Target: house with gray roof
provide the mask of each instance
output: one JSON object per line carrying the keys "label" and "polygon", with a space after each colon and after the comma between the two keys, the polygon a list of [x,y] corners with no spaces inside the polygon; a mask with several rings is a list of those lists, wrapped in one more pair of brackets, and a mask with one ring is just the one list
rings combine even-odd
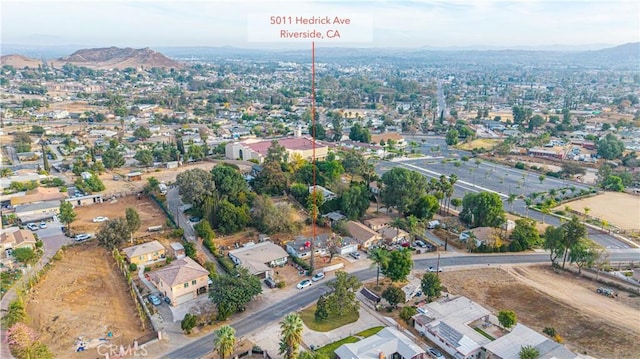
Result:
{"label": "house with gray roof", "polygon": [[228,255],[236,265],[244,267],[252,274],[262,278],[268,278],[272,277],[272,268],[286,264],[288,259],[288,254],[283,248],[269,241],[265,241],[257,244],[248,244],[241,248],[229,251]]}
{"label": "house with gray roof", "polygon": [[392,327],[386,327],[376,334],[361,340],[355,343],[344,344],[335,350],[335,354],[338,359],[379,359],[383,358],[404,359],[418,359],[427,358],[425,351],[408,337],[397,329]]}

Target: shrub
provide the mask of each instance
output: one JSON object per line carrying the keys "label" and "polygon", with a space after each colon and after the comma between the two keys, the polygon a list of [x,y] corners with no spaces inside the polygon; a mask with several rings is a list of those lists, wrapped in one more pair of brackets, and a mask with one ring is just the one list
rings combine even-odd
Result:
{"label": "shrub", "polygon": [[225,270],[226,272],[230,274],[235,272],[235,263],[229,258],[223,255],[219,255],[215,257]]}
{"label": "shrub", "polygon": [[197,316],[193,314],[187,313],[181,323],[181,328],[186,334],[190,334],[192,329],[196,326],[197,322]]}
{"label": "shrub", "polygon": [[563,336],[562,338],[559,334],[555,334],[553,338],[556,342],[561,344],[565,342],[564,341]]}
{"label": "shrub", "polygon": [[171,233],[171,236],[175,238],[183,237],[184,233],[184,229],[180,228],[176,228],[178,229],[174,229]]}
{"label": "shrub", "polygon": [[556,330],[554,327],[546,327],[543,329],[543,333],[553,338],[554,337],[557,335]]}
{"label": "shrub", "polygon": [[138,267],[137,268],[137,264],[133,263],[130,263],[129,265],[129,269],[131,272],[136,271]]}
{"label": "shrub", "polygon": [[204,264],[204,268],[208,270],[209,272],[209,278],[213,279],[216,275],[216,266],[214,262],[206,261]]}
{"label": "shrub", "polygon": [[290,256],[291,260],[295,263],[301,267],[306,270],[310,270],[310,265],[305,261],[304,260],[294,256]]}
{"label": "shrub", "polygon": [[526,167],[524,163],[522,162],[518,162],[515,164],[515,168],[522,170],[525,170]]}
{"label": "shrub", "polygon": [[404,320],[406,323],[410,324],[410,321],[412,317],[416,314],[417,314],[417,309],[413,307],[409,306],[406,306],[401,309],[399,314],[400,318]]}
{"label": "shrub", "polygon": [[276,283],[276,287],[280,289],[284,288],[286,286],[286,282],[284,281],[279,281]]}
{"label": "shrub", "polygon": [[211,253],[215,255],[217,253],[217,249],[213,240],[211,239],[204,239],[203,242],[204,247],[208,249]]}
{"label": "shrub", "polygon": [[151,271],[151,267],[145,267],[144,270],[145,273]]}
{"label": "shrub", "polygon": [[35,243],[36,248],[40,248],[43,247],[43,242],[40,240],[36,241],[36,245]]}

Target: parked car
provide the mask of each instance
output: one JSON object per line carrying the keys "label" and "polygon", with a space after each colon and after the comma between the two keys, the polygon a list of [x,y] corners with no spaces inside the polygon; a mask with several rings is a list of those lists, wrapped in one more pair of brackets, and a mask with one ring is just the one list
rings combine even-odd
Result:
{"label": "parked car", "polygon": [[359,259],[360,257],[360,253],[358,252],[353,252],[349,253],[350,256],[355,259]]}
{"label": "parked car", "polygon": [[152,294],[151,293],[148,297],[149,300],[153,305],[158,306],[162,303],[160,299],[156,295]]}
{"label": "parked car", "polygon": [[39,229],[39,226],[37,224],[33,223],[29,223],[25,226],[32,231],[35,231]]}
{"label": "parked car", "polygon": [[596,291],[599,295],[600,294],[610,297],[614,297],[615,295],[615,291],[612,289],[604,287],[600,287],[596,289]]}
{"label": "parked car", "polygon": [[431,272],[440,272],[444,271],[440,267],[436,269],[435,267],[431,266],[429,268],[428,266],[428,271]]}
{"label": "parked car", "polygon": [[163,299],[167,304],[171,305],[171,301],[169,297],[166,296],[165,295]]}
{"label": "parked car", "polygon": [[39,228],[43,229],[47,228],[47,226],[46,222],[42,221],[44,222],[42,222],[39,224]]}
{"label": "parked car", "polygon": [[423,241],[419,240],[415,240],[414,243],[415,246],[423,248],[426,248],[426,245]]}
{"label": "parked car", "polygon": [[428,348],[427,352],[432,358],[441,359],[445,359],[445,358],[441,352],[438,349],[434,348]]}
{"label": "parked car", "polygon": [[91,236],[88,234],[79,234],[75,236],[75,240],[77,241],[81,241],[89,239]]}
{"label": "parked car", "polygon": [[109,218],[104,216],[100,216],[93,218],[93,221],[94,223],[105,222],[109,220]]}
{"label": "parked car", "polygon": [[303,289],[311,285],[312,283],[312,281],[308,279],[306,279],[298,283],[296,287],[299,289]]}
{"label": "parked car", "polygon": [[264,282],[269,288],[273,288],[272,289],[277,287],[277,283],[271,278],[266,278],[264,281]]}
{"label": "parked car", "polygon": [[315,282],[319,281],[325,278],[325,276],[324,272],[318,272],[312,277],[312,281]]}
{"label": "parked car", "polygon": [[196,216],[191,216],[188,218],[190,222],[195,223],[200,222],[201,218]]}

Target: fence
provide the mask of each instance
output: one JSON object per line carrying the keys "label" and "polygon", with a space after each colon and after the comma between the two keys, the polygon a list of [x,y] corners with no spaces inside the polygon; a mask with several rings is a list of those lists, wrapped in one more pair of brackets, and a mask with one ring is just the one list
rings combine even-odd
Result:
{"label": "fence", "polygon": [[163,202],[158,199],[155,195],[150,193],[149,196],[165,213],[175,228],[179,228],[172,213],[168,209]]}

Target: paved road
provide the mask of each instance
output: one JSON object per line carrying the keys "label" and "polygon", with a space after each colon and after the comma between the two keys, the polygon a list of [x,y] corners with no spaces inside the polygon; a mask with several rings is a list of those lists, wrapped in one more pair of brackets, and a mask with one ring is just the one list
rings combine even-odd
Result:
{"label": "paved road", "polygon": [[[270,323],[280,320],[286,314],[296,311],[313,303],[329,289],[324,282],[320,285],[313,285],[297,292],[297,294],[266,308],[251,314],[230,324],[235,328],[237,337],[245,336],[266,326]],[[504,255],[480,255],[444,256],[440,258],[439,265],[444,268],[452,266],[490,265],[509,264],[544,263],[549,261],[549,255],[545,253],[538,253],[534,254]],[[215,335],[211,333],[191,343],[164,356],[165,358],[174,359],[200,358],[211,352]],[[633,249],[629,250],[611,252],[611,262],[620,261],[638,260],[640,256],[640,249]],[[424,268],[437,265],[438,261],[437,257],[431,257],[415,260],[415,268]],[[362,282],[375,278],[376,270],[371,268],[353,272]]]}
{"label": "paved road", "polygon": [[[459,178],[455,186],[454,197],[462,198],[466,193],[476,193],[484,191],[491,191],[499,194],[504,202],[505,209],[510,210],[515,213],[521,215],[556,226],[561,225],[560,219],[552,216],[544,216],[539,212],[527,209],[524,199],[518,199],[511,205],[506,203],[509,193],[527,196],[534,192],[538,193],[555,190],[558,196],[567,196],[574,192],[590,189],[589,187],[576,182],[551,178],[546,178],[540,182],[538,174],[484,161],[479,164],[472,160],[467,162],[461,162],[460,167],[455,167],[452,163],[444,164],[439,160],[416,159],[398,162],[380,161],[376,166],[376,172],[380,175],[395,167],[401,167],[419,172],[428,178],[439,178],[441,174],[449,175],[455,173]],[[609,249],[624,248],[631,248],[629,245],[606,233],[590,228],[588,231],[590,239],[602,246]],[[430,139],[426,142],[428,146]]]}

